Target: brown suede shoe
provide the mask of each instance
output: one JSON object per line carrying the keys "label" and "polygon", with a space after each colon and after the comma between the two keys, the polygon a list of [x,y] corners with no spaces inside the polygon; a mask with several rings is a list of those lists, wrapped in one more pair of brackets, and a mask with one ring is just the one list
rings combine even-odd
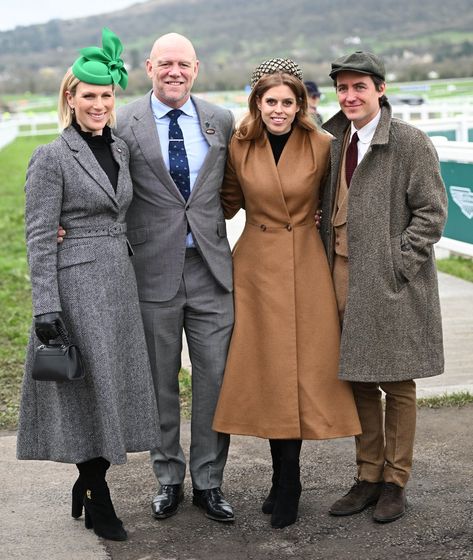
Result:
{"label": "brown suede shoe", "polygon": [[329,513],[334,516],[346,516],[358,513],[362,511],[369,506],[377,502],[381,492],[382,486],[382,482],[374,483],[355,478],[355,483],[347,494],[333,504],[329,509]]}
{"label": "brown suede shoe", "polygon": [[382,523],[387,523],[398,519],[403,516],[406,510],[406,496],[405,489],[393,483],[384,483],[382,490],[373,515],[373,519],[377,522]]}

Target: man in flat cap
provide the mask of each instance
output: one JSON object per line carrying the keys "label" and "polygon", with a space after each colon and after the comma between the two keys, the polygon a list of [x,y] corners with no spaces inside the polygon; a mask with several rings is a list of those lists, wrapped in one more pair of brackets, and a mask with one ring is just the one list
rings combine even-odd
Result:
{"label": "man in flat cap", "polygon": [[[324,196],[321,233],[325,242],[331,265],[342,327],[341,352],[339,370],[340,379],[351,381],[363,432],[356,440],[357,479],[349,492],[330,507],[330,514],[337,516],[353,515],[374,504],[374,521],[384,523],[396,520],[405,513],[406,502],[405,487],[411,472],[416,421],[416,388],[414,379],[438,375],[443,372],[444,364],[441,319],[433,244],[439,240],[446,220],[447,200],[436,151],[428,137],[420,130],[391,116],[391,108],[385,95],[385,69],[381,58],[367,52],[356,52],[333,61],[331,73],[341,110],[323,126],[333,135],[331,160],[332,174]],[[387,394],[384,414],[380,392]]]}

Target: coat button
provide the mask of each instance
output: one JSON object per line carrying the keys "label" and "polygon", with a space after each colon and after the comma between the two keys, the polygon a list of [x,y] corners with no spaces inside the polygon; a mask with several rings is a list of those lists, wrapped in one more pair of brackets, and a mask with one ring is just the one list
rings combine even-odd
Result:
{"label": "coat button", "polygon": [[292,231],[292,226],[291,224],[287,224],[286,227],[286,228],[288,231]]}
{"label": "coat button", "polygon": [[267,226],[263,224],[262,223],[260,227],[262,231],[266,231],[267,227]]}

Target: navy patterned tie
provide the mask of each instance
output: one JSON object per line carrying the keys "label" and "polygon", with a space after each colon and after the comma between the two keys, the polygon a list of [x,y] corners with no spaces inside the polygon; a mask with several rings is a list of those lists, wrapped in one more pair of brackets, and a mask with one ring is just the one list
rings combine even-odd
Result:
{"label": "navy patterned tie", "polygon": [[350,186],[351,179],[354,171],[357,166],[358,160],[358,149],[357,144],[359,139],[356,131],[352,137],[346,153],[345,166],[346,178],[347,186]]}
{"label": "navy patterned tie", "polygon": [[189,199],[190,191],[190,174],[188,161],[182,131],[178,123],[178,118],[184,113],[179,109],[173,109],[166,114],[170,117],[169,130],[169,160],[170,174],[185,200]]}

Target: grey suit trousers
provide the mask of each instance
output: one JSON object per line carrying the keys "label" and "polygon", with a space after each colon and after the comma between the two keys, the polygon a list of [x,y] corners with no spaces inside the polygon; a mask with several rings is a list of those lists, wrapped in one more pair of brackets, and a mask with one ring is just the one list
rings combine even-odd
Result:
{"label": "grey suit trousers", "polygon": [[183,274],[178,293],[171,300],[163,302],[140,302],[161,423],[162,443],[160,447],[151,451],[151,459],[156,477],[161,484],[179,484],[184,481],[186,466],[185,456],[180,443],[180,409],[178,376],[181,365],[182,337],[183,328],[186,334],[192,368],[192,398],[191,441],[189,466],[194,489],[207,489],[221,486],[229,445],[229,436],[215,432],[211,428],[224,371],[226,358],[234,320],[233,295],[219,285],[197,251],[187,251]]}

